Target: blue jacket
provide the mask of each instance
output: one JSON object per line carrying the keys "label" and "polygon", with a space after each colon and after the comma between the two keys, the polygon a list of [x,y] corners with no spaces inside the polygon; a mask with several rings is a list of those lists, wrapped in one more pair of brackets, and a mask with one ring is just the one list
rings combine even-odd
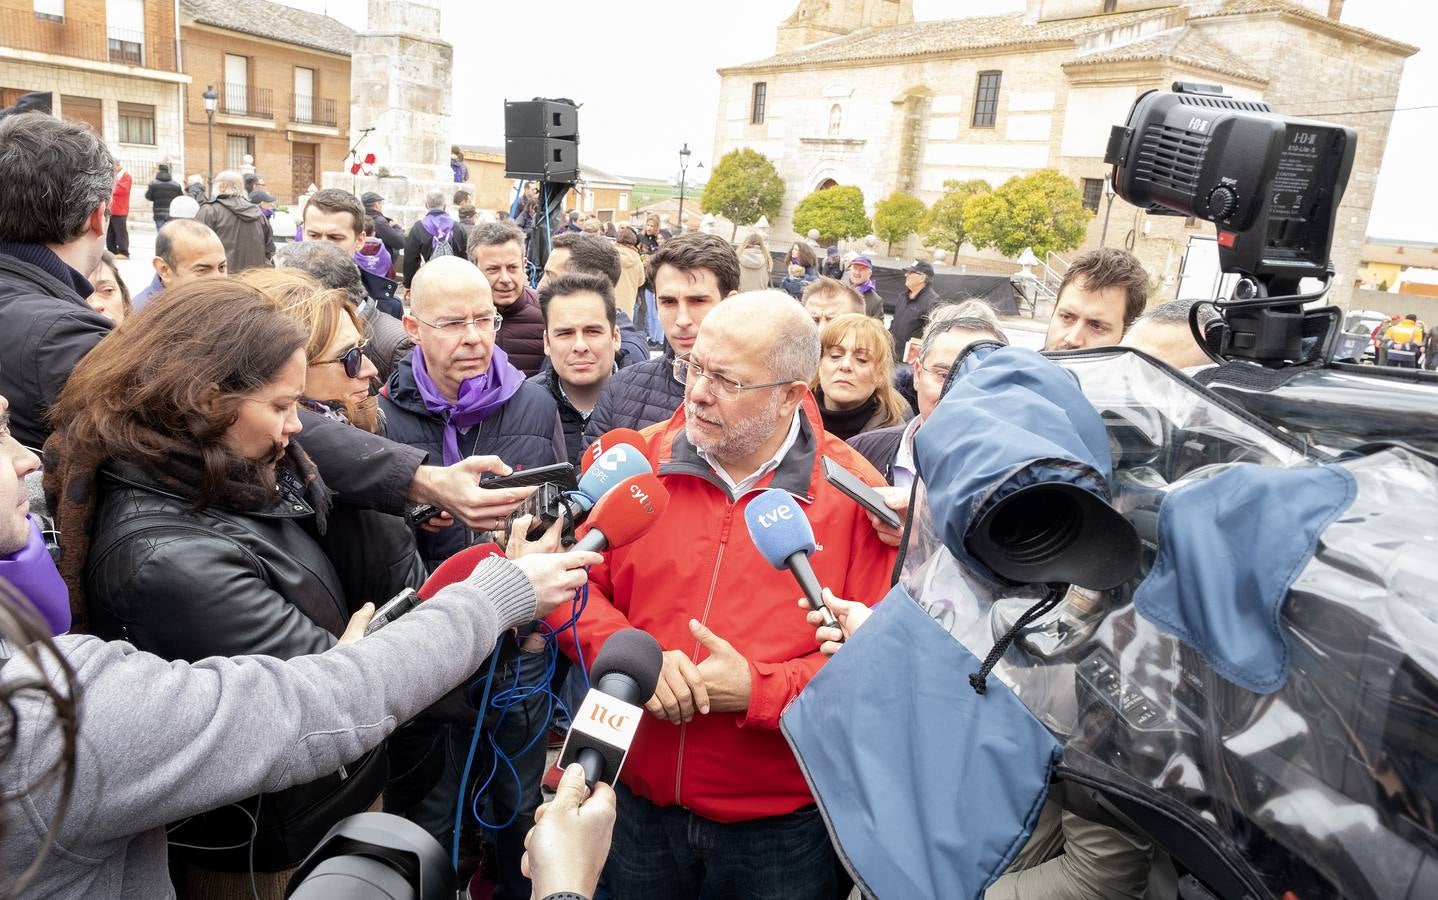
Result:
{"label": "blue jacket", "polygon": [[[464,456],[495,455],[515,469],[530,468],[568,461],[565,439],[554,400],[544,387],[526,382],[499,411],[459,436],[459,449]],[[386,435],[389,440],[414,447],[426,453],[425,465],[442,465],[443,421],[425,408],[414,380],[412,356],[402,361],[380,394],[379,403],[386,417]],[[457,524],[436,534],[420,531],[417,536],[418,548],[430,571],[466,545],[465,527]]]}

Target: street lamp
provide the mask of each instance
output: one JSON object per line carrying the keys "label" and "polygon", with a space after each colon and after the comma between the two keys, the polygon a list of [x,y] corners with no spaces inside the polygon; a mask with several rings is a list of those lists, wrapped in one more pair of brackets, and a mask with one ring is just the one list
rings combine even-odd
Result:
{"label": "street lamp", "polygon": [[208,125],[208,186],[213,194],[213,127],[214,115],[217,107],[218,95],[211,83],[202,94]]}
{"label": "street lamp", "polygon": [[1104,193],[1107,199],[1107,203],[1103,227],[1102,227],[1100,247],[1104,247],[1106,243],[1106,236],[1108,228],[1112,205],[1116,194],[1112,185],[1111,179],[1111,175],[1105,175],[1103,182]]}
{"label": "street lamp", "polygon": [[681,168],[681,189],[679,201],[678,222],[678,229],[681,234],[684,232],[684,225],[683,214],[685,195],[685,183],[688,163],[691,153],[686,141],[679,153]]}

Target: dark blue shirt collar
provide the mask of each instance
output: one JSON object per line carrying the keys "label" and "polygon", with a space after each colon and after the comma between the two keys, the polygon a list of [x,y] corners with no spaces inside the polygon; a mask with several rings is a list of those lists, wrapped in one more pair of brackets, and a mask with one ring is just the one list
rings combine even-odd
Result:
{"label": "dark blue shirt collar", "polygon": [[73,289],[82,300],[90,296],[94,291],[92,286],[85,276],[73,269],[44,244],[0,242],[0,254],[11,256],[41,269]]}

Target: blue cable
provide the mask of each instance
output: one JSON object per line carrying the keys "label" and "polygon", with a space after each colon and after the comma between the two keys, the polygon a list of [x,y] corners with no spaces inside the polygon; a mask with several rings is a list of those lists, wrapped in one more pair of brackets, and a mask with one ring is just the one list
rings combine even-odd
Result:
{"label": "blue cable", "polygon": [[477,707],[473,702],[473,692],[479,681],[471,683],[467,691],[467,698],[478,717],[462,773],[456,805],[451,853],[452,868],[458,873],[458,851],[468,784],[484,724],[485,710],[491,706],[500,712],[495,724],[486,734],[496,762],[477,792],[470,810],[480,824],[495,831],[508,827],[517,815],[517,809],[506,822],[497,824],[487,822],[480,812],[479,803],[503,765],[518,785],[519,777],[510,757],[499,745],[495,736],[510,708],[539,692],[545,695],[547,705],[542,726],[513,755],[518,756],[529,750],[540,737],[545,735],[556,704],[572,718],[568,708],[549,686],[558,663],[558,634],[573,629],[579,665],[587,691],[590,686],[578,625],[588,599],[588,580],[572,597],[570,617],[556,629],[542,621],[536,622],[544,633],[546,663],[538,685],[520,685],[520,668],[516,660],[514,684],[492,696],[499,655],[498,645],[493,652],[484,681],[484,690]]}

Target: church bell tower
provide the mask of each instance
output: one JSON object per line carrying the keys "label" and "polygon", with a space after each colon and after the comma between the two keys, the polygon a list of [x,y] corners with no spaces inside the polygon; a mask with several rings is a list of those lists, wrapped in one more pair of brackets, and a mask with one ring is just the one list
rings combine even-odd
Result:
{"label": "church bell tower", "polygon": [[867,28],[882,28],[908,24],[914,21],[913,0],[801,0],[795,12],[779,26],[775,51],[781,53],[824,40],[852,33]]}

